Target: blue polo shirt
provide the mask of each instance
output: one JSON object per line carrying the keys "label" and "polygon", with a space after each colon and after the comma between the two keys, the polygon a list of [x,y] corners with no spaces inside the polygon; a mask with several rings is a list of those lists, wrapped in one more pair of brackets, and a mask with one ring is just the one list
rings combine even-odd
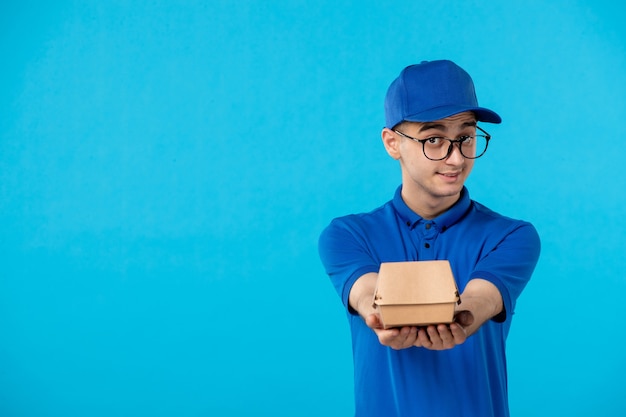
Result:
{"label": "blue polo shirt", "polygon": [[[429,416],[452,416],[501,417],[509,415],[508,404],[505,345],[517,299],[530,278],[539,257],[540,243],[538,234],[530,223],[505,217],[470,199],[468,191],[464,187],[458,203],[432,221],[421,218],[404,203],[399,186],[392,201],[371,212],[337,218],[323,231],[319,243],[320,256],[326,270],[346,309],[352,336],[355,388],[355,413],[356,417]],[[461,294],[469,279],[478,278],[488,280],[498,288],[503,298],[505,313],[486,323],[462,345],[443,351],[433,351],[421,348],[394,350],[380,344],[375,334],[348,305],[349,292],[355,281],[365,273],[378,272],[381,262],[418,261],[424,260],[449,260]]]}

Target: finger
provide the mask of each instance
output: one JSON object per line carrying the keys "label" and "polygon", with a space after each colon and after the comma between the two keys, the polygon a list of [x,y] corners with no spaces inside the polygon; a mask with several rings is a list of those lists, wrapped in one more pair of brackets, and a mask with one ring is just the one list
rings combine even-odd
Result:
{"label": "finger", "polygon": [[413,327],[405,327],[398,329],[398,333],[392,338],[386,339],[384,344],[392,348],[397,350],[407,348],[412,346],[416,337],[416,329]]}
{"label": "finger", "polygon": [[453,324],[450,324],[450,330],[452,335],[454,339],[454,343],[457,345],[464,343],[467,339],[467,333],[465,329],[461,326],[455,323],[451,323]]}
{"label": "finger", "polygon": [[367,326],[373,329],[383,329],[383,324],[378,314],[371,314],[366,317],[365,321]]}
{"label": "finger", "polygon": [[417,337],[417,327],[404,327],[401,331],[401,338],[398,339],[398,348],[402,349],[410,347],[414,344]]}
{"label": "finger", "polygon": [[401,329],[395,328],[384,329],[383,324],[378,314],[369,314],[365,319],[366,325],[372,329],[376,334],[379,340],[382,345],[391,347],[398,345],[397,341],[401,333]]}
{"label": "finger", "polygon": [[455,339],[451,330],[448,326],[444,324],[440,324],[437,328],[439,336],[442,342],[441,349],[450,349],[457,345],[456,344]]}
{"label": "finger", "polygon": [[474,322],[474,318],[473,314],[469,311],[468,310],[464,310],[456,313],[455,318],[455,322],[459,323],[461,326],[466,327],[470,326]]}
{"label": "finger", "polygon": [[419,346],[429,349],[433,349],[434,348],[434,344],[430,337],[429,329],[434,326],[428,326],[426,327],[420,328],[418,332],[418,338]]}
{"label": "finger", "polygon": [[428,330],[427,328],[429,338],[432,344],[432,345],[431,349],[438,350],[444,349],[443,348],[443,341],[439,332],[439,327],[437,326],[428,326]]}
{"label": "finger", "polygon": [[380,330],[376,330],[377,335],[380,343],[385,346],[389,346],[393,345],[397,338],[400,332],[400,329],[392,328],[394,329]]}

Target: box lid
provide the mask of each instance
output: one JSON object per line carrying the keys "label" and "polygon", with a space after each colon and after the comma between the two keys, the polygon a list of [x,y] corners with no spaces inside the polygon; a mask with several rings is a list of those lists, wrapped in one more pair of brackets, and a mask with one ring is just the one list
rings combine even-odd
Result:
{"label": "box lid", "polygon": [[379,305],[455,303],[459,301],[459,295],[449,262],[445,260],[431,261],[391,262],[381,264],[378,275],[377,286],[375,294],[375,304]]}

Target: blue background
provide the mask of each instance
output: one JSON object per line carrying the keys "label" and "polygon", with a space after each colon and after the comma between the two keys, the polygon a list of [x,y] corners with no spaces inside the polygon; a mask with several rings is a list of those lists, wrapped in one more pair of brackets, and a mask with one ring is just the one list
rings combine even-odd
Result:
{"label": "blue background", "polygon": [[330,1],[95,1],[1,2],[0,13],[0,416],[348,416],[353,412],[350,340],[342,307],[317,258],[317,237],[334,216],[370,210],[390,199],[401,178],[397,164],[386,155],[379,136],[384,120],[382,103],[387,86],[405,65],[425,60],[451,58],[473,75],[481,104],[499,111],[503,125],[484,125],[494,138],[487,155],[477,163],[468,185],[473,198],[502,213],[533,222],[542,236],[543,252],[535,276],[520,299],[508,345],[511,412],[515,416],[614,416],[626,414],[623,301],[626,290],[624,141],[626,137],[626,9],[609,1],[406,1],[386,2]]}

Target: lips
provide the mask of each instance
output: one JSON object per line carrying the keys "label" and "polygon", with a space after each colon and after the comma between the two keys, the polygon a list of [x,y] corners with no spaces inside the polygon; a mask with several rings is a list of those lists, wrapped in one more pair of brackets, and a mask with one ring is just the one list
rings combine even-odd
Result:
{"label": "lips", "polygon": [[454,182],[460,177],[461,173],[460,171],[458,172],[452,172],[438,173],[438,174],[444,181],[449,182]]}

